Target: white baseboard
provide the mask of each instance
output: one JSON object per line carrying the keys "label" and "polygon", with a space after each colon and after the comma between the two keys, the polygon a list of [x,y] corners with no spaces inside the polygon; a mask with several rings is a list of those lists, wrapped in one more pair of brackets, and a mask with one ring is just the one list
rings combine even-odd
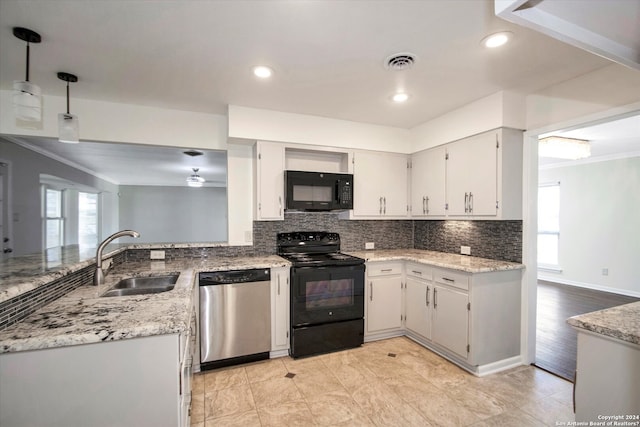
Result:
{"label": "white baseboard", "polygon": [[625,289],[615,288],[594,284],[569,280],[557,276],[541,274],[538,274],[538,280],[548,281],[561,284],[599,291],[640,298],[640,292]]}

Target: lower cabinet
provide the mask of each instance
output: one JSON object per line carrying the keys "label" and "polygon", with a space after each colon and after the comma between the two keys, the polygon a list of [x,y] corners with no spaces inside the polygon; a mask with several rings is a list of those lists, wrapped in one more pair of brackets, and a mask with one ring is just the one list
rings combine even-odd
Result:
{"label": "lower cabinet", "polygon": [[128,339],[106,342],[4,354],[0,355],[0,426],[105,426],[188,426],[188,403],[190,399],[190,369],[186,355],[190,353],[188,333]]}
{"label": "lower cabinet", "polygon": [[412,261],[400,262],[381,262],[367,262],[366,303],[366,327],[365,340],[369,341],[405,334],[471,372],[481,375],[520,365],[521,270],[515,270],[472,273],[432,266]]}
{"label": "lower cabinet", "polygon": [[289,336],[290,330],[290,269],[286,267],[282,268],[271,268],[271,311],[272,315],[271,324],[271,357],[283,356],[287,354],[290,344]]}
{"label": "lower cabinet", "polygon": [[402,303],[403,269],[403,263],[380,263],[367,263],[367,275],[365,285],[365,322],[366,326],[365,339],[373,334],[382,334],[382,336],[390,336],[397,335],[402,329]]}

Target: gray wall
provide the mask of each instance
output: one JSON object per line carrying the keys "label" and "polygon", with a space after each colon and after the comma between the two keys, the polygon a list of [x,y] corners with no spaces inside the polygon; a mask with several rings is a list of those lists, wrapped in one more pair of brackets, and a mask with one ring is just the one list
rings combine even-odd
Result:
{"label": "gray wall", "polygon": [[119,195],[119,217],[120,227],[124,229],[132,229],[138,231],[141,235],[140,239],[121,238],[119,242],[146,243],[173,242],[193,243],[198,242],[227,242],[227,201],[226,188],[210,187],[193,188],[187,187],[149,186],[120,186]]}
{"label": "gray wall", "polygon": [[[40,183],[40,174],[48,174],[99,190],[104,193],[109,201],[109,194],[117,194],[117,186],[109,183],[84,172],[20,146],[0,137],[0,159],[11,162],[12,186],[11,190],[12,204],[12,212],[9,217],[13,231],[13,256],[28,254],[42,251],[42,229]],[[103,233],[113,232],[117,226],[117,218],[113,219],[113,208],[105,207],[106,216],[103,225]],[[112,198],[110,202],[118,202]]]}
{"label": "gray wall", "polygon": [[[539,183],[560,182],[560,213],[559,264],[562,271],[557,273],[539,271],[540,278],[557,282],[640,296],[640,265],[638,261],[640,257],[640,157],[548,169],[540,169],[539,174]],[[602,269],[608,269],[608,275],[602,275]]]}

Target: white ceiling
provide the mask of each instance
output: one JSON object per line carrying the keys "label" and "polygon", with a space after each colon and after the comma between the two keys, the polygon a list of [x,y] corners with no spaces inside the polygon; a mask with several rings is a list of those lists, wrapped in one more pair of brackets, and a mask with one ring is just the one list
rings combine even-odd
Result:
{"label": "white ceiling", "polygon": [[[74,72],[80,80],[71,87],[73,113],[73,97],[223,114],[229,104],[314,115],[405,128],[410,128],[468,103],[501,90],[532,92],[608,65],[612,62],[537,32],[495,17],[493,0],[382,0],[378,1],[250,0],[237,1],[211,0],[129,0],[125,1],[77,0],[0,0],[0,89],[10,89],[13,80],[24,78],[25,43],[12,35],[12,27],[21,26],[40,32],[43,42],[31,48],[31,79],[47,94],[64,96],[65,84],[55,76],[58,71]],[[391,71],[384,68],[383,59],[396,52],[411,52],[417,55],[417,63],[411,70]],[[480,40],[488,34],[506,29],[514,33],[513,42],[492,52],[480,46]],[[255,64],[267,64],[276,71],[271,81],[259,81],[250,74]],[[394,106],[388,99],[399,88],[412,94],[409,102]]]}

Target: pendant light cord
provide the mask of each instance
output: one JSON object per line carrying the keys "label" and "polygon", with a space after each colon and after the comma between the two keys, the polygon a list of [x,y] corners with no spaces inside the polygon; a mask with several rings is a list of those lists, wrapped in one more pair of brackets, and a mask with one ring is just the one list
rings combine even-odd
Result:
{"label": "pendant light cord", "polygon": [[26,53],[26,79],[25,79],[28,83],[29,79],[29,75],[30,61],[30,46],[28,41],[27,40]]}
{"label": "pendant light cord", "polygon": [[69,81],[67,81],[66,93],[67,97],[67,115],[71,114],[70,113],[70,96]]}

